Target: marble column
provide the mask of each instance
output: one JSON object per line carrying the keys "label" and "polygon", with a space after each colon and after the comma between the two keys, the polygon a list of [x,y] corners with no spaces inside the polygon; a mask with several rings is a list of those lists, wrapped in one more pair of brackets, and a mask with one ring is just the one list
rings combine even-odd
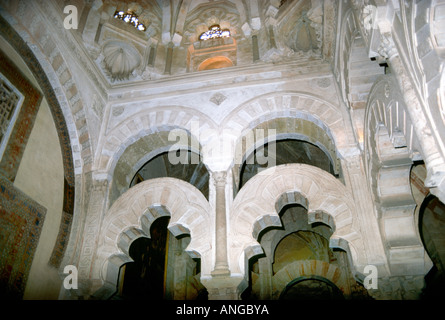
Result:
{"label": "marble column", "polygon": [[275,39],[274,26],[271,24],[268,25],[269,44],[270,49],[276,49],[277,47]]}
{"label": "marble column", "polygon": [[167,51],[165,69],[164,74],[171,74],[171,70],[173,57],[173,50],[174,46],[172,42],[170,42],[167,47]]}
{"label": "marble column", "polygon": [[252,35],[252,44],[253,58],[253,62],[255,62],[259,60],[260,59],[259,52],[258,40],[258,36],[255,34],[256,35]]}
{"label": "marble column", "polygon": [[216,250],[215,267],[212,272],[212,276],[226,276],[230,275],[227,259],[227,233],[226,210],[226,205],[225,190],[227,178],[227,172],[215,172],[213,175],[215,186],[216,197],[215,210],[216,217],[215,218],[215,233],[216,237],[215,252]]}

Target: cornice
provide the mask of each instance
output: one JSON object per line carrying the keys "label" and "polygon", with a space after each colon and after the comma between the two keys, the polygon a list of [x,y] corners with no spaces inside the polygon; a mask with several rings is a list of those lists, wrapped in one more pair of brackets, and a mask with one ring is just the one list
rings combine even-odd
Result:
{"label": "cornice", "polygon": [[266,84],[281,83],[307,78],[332,76],[330,64],[320,59],[306,59],[296,61],[276,63],[261,63],[245,66],[196,72],[171,76],[161,79],[148,81],[144,81],[134,84],[126,84],[113,87],[109,91],[109,103],[117,102],[121,103],[137,101],[139,99],[150,99],[161,98],[183,94],[215,91],[216,90],[255,86]]}

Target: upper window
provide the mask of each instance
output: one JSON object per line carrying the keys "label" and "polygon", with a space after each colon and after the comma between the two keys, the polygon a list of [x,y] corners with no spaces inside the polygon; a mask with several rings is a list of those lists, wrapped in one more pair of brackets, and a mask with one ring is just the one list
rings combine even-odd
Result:
{"label": "upper window", "polygon": [[114,18],[122,20],[127,23],[132,25],[136,28],[141,31],[145,31],[146,30],[146,26],[142,23],[139,20],[137,15],[131,11],[130,10],[126,12],[122,11],[116,11],[114,15]]}
{"label": "upper window", "polygon": [[210,27],[209,30],[201,34],[199,38],[201,40],[206,40],[218,38],[230,37],[230,31],[227,29],[222,30],[219,25],[214,25]]}

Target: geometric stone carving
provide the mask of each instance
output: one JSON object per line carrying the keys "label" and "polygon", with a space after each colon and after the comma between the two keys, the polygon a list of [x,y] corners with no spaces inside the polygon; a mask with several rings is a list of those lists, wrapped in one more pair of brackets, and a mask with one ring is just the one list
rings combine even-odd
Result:
{"label": "geometric stone carving", "polygon": [[0,145],[8,129],[16,107],[18,103],[19,97],[12,88],[9,87],[7,83],[0,77]]}
{"label": "geometric stone carving", "polygon": [[218,92],[214,94],[210,99],[211,102],[219,106],[220,104],[224,102],[227,98],[226,96]]}

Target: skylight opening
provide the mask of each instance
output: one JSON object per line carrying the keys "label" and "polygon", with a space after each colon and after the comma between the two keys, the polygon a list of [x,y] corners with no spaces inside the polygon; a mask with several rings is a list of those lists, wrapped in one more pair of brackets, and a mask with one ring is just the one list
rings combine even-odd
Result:
{"label": "skylight opening", "polygon": [[205,32],[200,35],[199,39],[204,41],[206,40],[220,38],[230,37],[230,31],[227,29],[222,30],[219,25],[214,25],[210,27],[208,31]]}
{"label": "skylight opening", "polygon": [[146,30],[146,26],[142,23],[139,20],[137,15],[131,11],[130,10],[126,12],[122,11],[116,11],[114,15],[114,18],[119,19],[127,23],[132,25],[136,28],[141,31],[145,31]]}

